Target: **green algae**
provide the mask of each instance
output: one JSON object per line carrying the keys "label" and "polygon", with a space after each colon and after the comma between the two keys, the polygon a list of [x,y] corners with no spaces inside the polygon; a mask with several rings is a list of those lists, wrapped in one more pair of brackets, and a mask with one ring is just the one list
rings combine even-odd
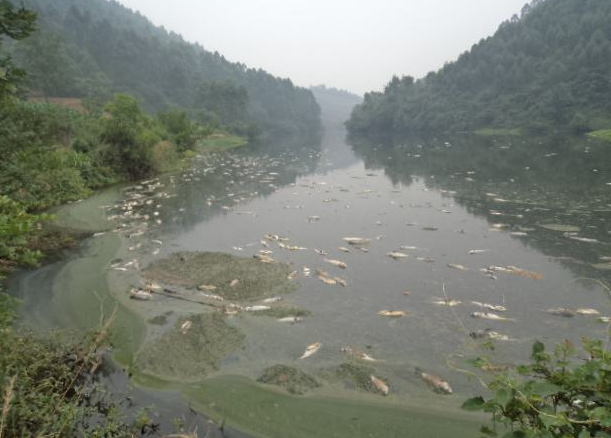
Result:
{"label": "green algae", "polygon": [[281,263],[266,264],[260,262],[253,258],[243,258],[224,253],[202,252],[179,252],[171,255],[166,259],[154,262],[145,270],[144,275],[147,279],[167,284],[193,289],[200,285],[212,285],[216,287],[214,293],[229,301],[250,301],[291,292],[297,287],[287,279],[291,271],[288,265]]}
{"label": "green algae", "polygon": [[[135,366],[137,371],[163,379],[178,381],[190,381],[201,380],[211,373],[218,370],[218,362],[242,347],[245,337],[243,333],[228,324],[225,316],[215,312],[211,312],[180,319],[172,330],[155,340],[145,343],[136,357]],[[183,325],[189,321],[190,325],[186,330]]]}
{"label": "green algae", "polygon": [[306,317],[311,316],[312,312],[308,310],[289,306],[276,306],[263,311],[251,312],[252,316],[264,316],[276,318],[281,318],[294,316],[297,317]]}
{"label": "green algae", "polygon": [[317,388],[321,386],[313,377],[296,368],[279,364],[266,368],[261,376],[257,380],[258,382],[266,384],[279,386],[284,388],[291,394],[301,395],[305,393],[309,390]]}
{"label": "green algae", "polygon": [[350,363],[341,363],[334,372],[334,377],[342,382],[347,389],[355,388],[357,390],[374,394],[383,394],[370,379],[373,374],[388,385],[388,381],[384,378],[379,376],[373,368],[361,365]]}
{"label": "green algae", "polygon": [[243,377],[235,376],[218,376],[196,384],[183,385],[182,390],[197,409],[200,409],[217,421],[256,437],[304,438],[317,437],[358,438],[403,438],[407,437],[430,438],[450,437],[455,438],[470,438],[477,435],[479,427],[486,417],[458,411],[414,406],[399,406],[388,403],[381,399],[378,403],[355,400],[347,398],[333,398],[314,396],[298,397],[263,387]]}

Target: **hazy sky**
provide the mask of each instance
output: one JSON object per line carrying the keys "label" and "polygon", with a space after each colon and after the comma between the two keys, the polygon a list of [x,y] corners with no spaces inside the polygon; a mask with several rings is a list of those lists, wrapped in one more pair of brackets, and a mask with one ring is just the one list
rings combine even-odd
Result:
{"label": "hazy sky", "polygon": [[447,60],[452,60],[482,38],[494,33],[500,23],[519,11],[527,0],[239,0],[120,0],[124,5],[139,11],[154,23],[181,34],[187,40],[201,43],[206,49],[223,54],[228,60],[242,62],[251,67],[262,68],[277,76],[290,77],[297,85],[308,86],[322,83],[360,93],[381,89],[393,74],[422,77],[429,71],[439,69]]}

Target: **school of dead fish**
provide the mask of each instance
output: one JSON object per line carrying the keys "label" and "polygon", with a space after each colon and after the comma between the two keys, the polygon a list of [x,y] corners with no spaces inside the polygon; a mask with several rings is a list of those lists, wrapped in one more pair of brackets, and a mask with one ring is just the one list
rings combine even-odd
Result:
{"label": "school of dead fish", "polygon": [[[102,207],[114,214],[109,214],[109,219],[119,222],[117,227],[109,232],[121,233],[132,243],[127,251],[147,251],[154,256],[160,254],[164,243],[158,239],[149,239],[147,244],[145,237],[151,233],[152,226],[162,224],[162,201],[175,197],[160,179],[156,178],[139,184],[125,191],[126,199],[115,205]],[[262,248],[253,257],[263,263],[278,263],[272,256],[274,247],[288,251],[307,251],[308,247],[290,244],[290,237],[268,232],[258,241]],[[494,304],[471,300],[471,306],[479,307],[482,311],[473,311],[470,317],[501,322],[514,322],[515,318],[497,314],[509,311],[505,304]],[[480,269],[488,278],[497,279],[499,274],[509,274],[535,280],[543,280],[543,274],[514,266],[497,266],[491,265]],[[383,240],[383,235],[374,238],[350,236],[341,239],[348,247],[338,246],[336,250],[348,254],[355,250],[367,253],[373,240],[379,242]],[[229,302],[222,310],[230,315],[242,312],[257,312],[271,309],[282,298],[275,297],[262,300],[261,304],[245,306]],[[598,310],[590,308],[572,309],[557,307],[543,310],[549,314],[566,317],[578,315],[599,317],[599,321],[610,322],[610,317],[601,316]],[[222,210],[231,211],[235,205],[258,195],[257,191],[236,196],[233,192],[227,195],[231,202],[211,196],[206,200],[206,206],[219,205]],[[419,249],[412,245],[401,245],[385,254],[393,260],[406,260],[412,256],[414,260],[433,263],[436,259],[408,253]],[[442,378],[418,369],[416,374],[436,391],[447,394],[453,393],[450,384]],[[320,268],[314,268],[315,277],[326,285],[348,287],[348,281]],[[510,341],[515,339],[486,327],[468,334],[474,339],[486,339],[498,341]],[[135,300],[148,301],[154,300],[154,291],[162,288],[158,285],[148,285],[148,288],[130,288],[129,297]],[[241,176],[260,178],[258,182],[268,184],[272,189],[276,188],[274,182],[279,173],[270,172],[266,175],[251,169],[251,173],[243,172]],[[342,347],[341,352],[357,359],[369,362],[383,362],[355,347]],[[139,259],[134,259],[112,263],[110,269],[122,272],[140,270]],[[328,257],[330,252],[316,247],[313,252],[324,257],[322,261],[336,268],[347,271],[348,263]],[[213,293],[218,286],[204,284],[197,287],[203,299],[222,302],[224,298]],[[461,301],[445,297],[432,299],[431,304],[450,307],[462,305]],[[409,315],[406,310],[379,310],[378,316],[390,318],[401,318]],[[232,162],[204,168],[201,172],[203,176],[230,166],[238,168],[244,164]],[[310,358],[324,346],[319,341],[307,346],[300,359]],[[389,384],[371,374],[371,381],[382,394],[386,395],[390,392]],[[584,243],[600,243],[595,239],[583,237],[574,232],[565,232],[564,237]],[[294,280],[301,276],[309,278],[313,269],[305,266],[300,271],[296,270],[290,273],[288,279]],[[280,323],[296,323],[304,321],[303,317],[287,316],[276,319]],[[185,172],[182,176],[182,181],[200,181],[196,172]],[[448,262],[447,267],[461,271],[471,271],[466,265]],[[306,223],[316,224],[322,221],[321,215],[309,215]],[[510,226],[498,223],[491,226],[492,231],[506,231]],[[488,253],[488,249],[473,249],[468,251],[468,255],[482,255]],[[187,334],[192,324],[187,319],[180,327],[181,333]],[[256,213],[252,211],[234,211],[239,215],[256,217]],[[423,231],[437,231],[438,227],[422,226]],[[230,282],[230,287],[236,287],[241,281],[237,278]],[[526,236],[527,232],[513,231],[512,236]],[[336,203],[338,198],[323,199],[323,203]],[[254,161],[247,164],[255,170],[260,163]],[[246,246],[233,246],[234,251],[244,251]],[[178,181],[171,177],[168,185],[175,185]],[[93,237],[102,237],[107,232],[98,232]],[[499,198],[492,198],[496,202],[508,202]],[[494,215],[503,215],[496,211],[490,211]],[[363,196],[373,191],[362,191]],[[404,295],[408,296],[412,293],[405,290]],[[447,214],[452,212],[445,209],[441,211]],[[222,175],[231,175],[225,170]],[[303,208],[298,205],[288,208]],[[384,225],[380,220],[375,225]],[[220,205],[223,201],[229,205]]]}

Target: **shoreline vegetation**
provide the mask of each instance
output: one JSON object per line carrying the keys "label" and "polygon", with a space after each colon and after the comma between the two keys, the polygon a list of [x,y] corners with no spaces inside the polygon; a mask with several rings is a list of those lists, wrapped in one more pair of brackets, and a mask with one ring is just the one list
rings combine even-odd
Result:
{"label": "shoreline vegetation", "polygon": [[589,132],[587,135],[590,137],[594,138],[608,142],[611,142],[611,129],[601,129],[603,130],[598,130]]}

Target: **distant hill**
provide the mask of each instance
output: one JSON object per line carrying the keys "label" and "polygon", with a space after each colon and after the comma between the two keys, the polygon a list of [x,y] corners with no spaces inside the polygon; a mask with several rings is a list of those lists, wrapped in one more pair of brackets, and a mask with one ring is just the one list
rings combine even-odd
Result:
{"label": "distant hill", "polygon": [[481,128],[523,128],[536,131],[570,129],[574,131],[583,131],[611,126],[611,0],[536,0],[524,7],[521,14],[502,24],[493,36],[482,40],[453,62],[419,80],[408,77],[393,77],[382,93],[374,92],[365,95],[364,103],[355,109],[347,126],[351,133],[392,134],[471,131]]}
{"label": "distant hill", "polygon": [[363,101],[362,97],[348,91],[322,85],[309,87],[321,107],[322,113],[321,113],[323,121],[327,126],[337,125],[341,126],[346,121],[354,107]]}
{"label": "distant hill", "polygon": [[310,132],[320,128],[319,108],[311,92],[307,89],[294,86],[290,80],[277,78],[262,70],[252,69],[243,64],[230,62],[217,52],[211,52],[198,45],[189,43],[180,36],[153,25],[149,20],[114,1],[100,0],[14,0],[15,3],[37,11],[40,33],[11,46],[14,58],[28,73],[28,92],[37,96],[54,97],[86,98],[91,101],[106,101],[116,93],[129,93],[139,98],[148,110],[157,111],[173,107],[184,108],[205,121],[214,121],[225,125],[255,123],[269,132],[281,133]]}

